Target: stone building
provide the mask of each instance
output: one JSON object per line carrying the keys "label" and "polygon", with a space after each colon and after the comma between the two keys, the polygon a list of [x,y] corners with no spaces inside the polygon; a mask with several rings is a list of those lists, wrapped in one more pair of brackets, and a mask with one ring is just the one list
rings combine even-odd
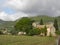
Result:
{"label": "stone building", "polygon": [[33,24],[32,22],[32,26],[36,28],[39,28],[40,29],[45,27],[46,25],[47,31],[47,36],[51,36],[49,35],[53,36],[56,36],[55,31],[56,33],[55,26],[54,28],[53,23],[48,23],[44,25],[40,25],[38,22],[34,22]]}

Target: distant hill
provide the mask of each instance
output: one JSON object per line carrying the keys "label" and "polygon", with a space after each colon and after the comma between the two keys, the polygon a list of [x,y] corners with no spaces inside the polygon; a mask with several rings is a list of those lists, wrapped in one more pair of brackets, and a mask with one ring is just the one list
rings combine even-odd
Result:
{"label": "distant hill", "polygon": [[44,23],[47,22],[55,20],[54,19],[54,17],[46,16],[34,16],[36,17],[31,17],[31,19],[36,21],[40,21],[40,19],[43,19]]}
{"label": "distant hill", "polygon": [[[56,17],[44,16],[33,16],[35,17],[30,17],[31,19],[36,21],[40,21],[40,19],[43,19],[44,23],[51,22],[53,22],[55,18],[58,20],[58,24],[60,29],[60,16]],[[11,27],[15,25],[16,21],[6,21],[0,20],[0,28],[6,28],[13,29]],[[17,22],[19,20],[18,18]]]}
{"label": "distant hill", "polygon": [[0,20],[0,29],[3,28],[12,28],[10,27],[14,26],[15,22],[13,21],[6,21]]}
{"label": "distant hill", "polygon": [[36,17],[31,17],[31,19],[36,21],[40,21],[40,19],[43,19],[44,24],[45,23],[50,22],[54,22],[54,19],[57,19],[59,28],[60,28],[60,16],[56,17],[46,16],[34,16]]}

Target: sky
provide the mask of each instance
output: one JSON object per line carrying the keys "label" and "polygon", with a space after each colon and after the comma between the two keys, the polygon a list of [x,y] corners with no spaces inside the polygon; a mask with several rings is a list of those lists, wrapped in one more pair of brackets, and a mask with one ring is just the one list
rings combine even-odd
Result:
{"label": "sky", "polygon": [[60,0],[0,0],[0,19],[1,19],[5,21],[14,21],[22,17],[26,17],[33,16],[42,15],[55,16],[60,16]]}

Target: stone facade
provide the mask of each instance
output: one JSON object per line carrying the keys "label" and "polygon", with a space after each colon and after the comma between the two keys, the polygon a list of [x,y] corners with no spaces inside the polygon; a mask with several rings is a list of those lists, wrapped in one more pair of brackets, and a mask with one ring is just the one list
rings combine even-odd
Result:
{"label": "stone facade", "polygon": [[49,35],[53,36],[56,36],[55,31],[56,31],[54,25],[53,27],[53,23],[45,24],[45,25],[41,25],[35,22],[31,24],[33,25],[32,26],[36,28],[40,28],[39,29],[46,27],[45,26],[47,27],[47,36],[51,36]]}

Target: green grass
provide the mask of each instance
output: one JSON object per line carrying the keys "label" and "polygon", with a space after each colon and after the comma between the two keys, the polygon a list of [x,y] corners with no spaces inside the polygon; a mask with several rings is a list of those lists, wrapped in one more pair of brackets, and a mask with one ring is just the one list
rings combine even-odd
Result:
{"label": "green grass", "polygon": [[46,37],[34,36],[18,36],[6,35],[0,35],[0,45],[55,45],[56,43],[56,38],[52,37]]}

